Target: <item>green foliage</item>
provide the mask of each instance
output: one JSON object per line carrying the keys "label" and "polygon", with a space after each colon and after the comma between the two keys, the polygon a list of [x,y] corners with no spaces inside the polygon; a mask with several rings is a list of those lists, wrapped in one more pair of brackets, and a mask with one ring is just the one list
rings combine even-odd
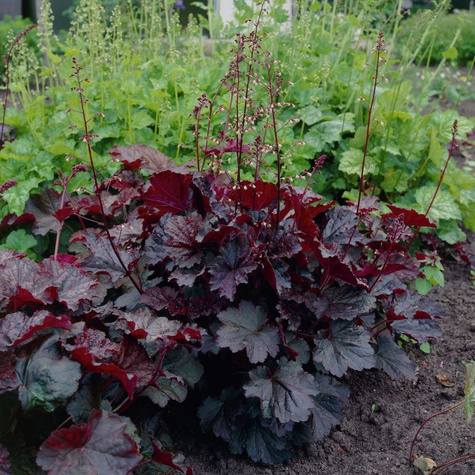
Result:
{"label": "green foliage", "polygon": [[[469,66],[473,61],[475,56],[475,11],[459,11],[461,12],[446,14],[442,15],[434,25],[431,31],[423,40],[421,50],[417,57],[418,61],[423,61],[424,63],[439,64],[443,59],[455,62],[459,65]],[[408,40],[420,19],[419,14],[405,20],[401,25],[401,30],[399,34],[399,40],[402,44]]]}
{"label": "green foliage", "polygon": [[[74,162],[85,160],[86,147],[78,130],[77,97],[69,91],[70,60],[76,56],[90,82],[85,84],[88,114],[95,115],[90,124],[97,136],[92,145],[100,172],[106,176],[118,170],[107,151],[113,147],[143,142],[158,149],[179,163],[192,159],[194,142],[190,115],[200,94],[212,94],[223,73],[223,54],[227,51],[226,39],[243,27],[223,27],[210,11],[208,19],[190,20],[185,30],[181,27],[174,11],[156,0],[147,0],[136,6],[129,2],[107,10],[96,0],[82,0],[75,12],[75,21],[67,37],[61,42],[53,35],[47,0],[42,20],[41,44],[47,60],[41,65],[17,60],[12,69],[12,89],[22,108],[8,108],[7,123],[15,128],[18,140],[6,143],[0,154],[3,166],[0,172],[0,181],[21,177],[20,184],[6,193],[2,215],[12,212],[20,214],[30,194],[52,180],[58,169],[69,172]],[[288,18],[278,2],[269,15],[264,44],[282,64],[283,91],[278,100],[295,106],[280,109],[277,115],[284,159],[282,165],[283,176],[293,180],[309,167],[314,159],[325,153],[328,157],[321,173],[312,185],[315,192],[338,199],[355,196],[364,148],[373,63],[370,49],[377,36],[376,25],[395,37],[401,18],[395,9],[380,10],[377,19],[372,14],[380,5],[375,0],[358,9],[346,5],[342,10],[325,2],[313,2],[308,9],[301,4],[291,27],[282,25]],[[422,49],[418,45],[409,50],[406,45],[396,71],[389,51],[389,60],[381,73],[390,81],[379,84],[366,160],[366,193],[376,194],[389,202],[422,209],[434,190],[447,153],[444,147],[448,140],[455,113],[434,110],[424,115],[413,104],[423,108],[425,95],[414,92],[412,83],[406,76],[412,62]],[[464,238],[457,222],[475,230],[474,178],[450,163],[443,191],[431,211],[431,217],[442,224],[439,236],[449,244]],[[417,21],[422,43],[442,17],[445,1],[440,7]],[[475,121],[459,118],[459,137],[475,127]],[[78,177],[70,183],[70,192],[84,185],[84,179]],[[220,114],[212,118],[210,133],[219,129]],[[248,7],[238,3],[237,17],[249,15]],[[266,177],[270,180],[275,174],[271,162]],[[211,40],[202,40],[205,28],[211,35]],[[234,165],[225,161],[223,167],[233,171]],[[28,73],[36,86],[31,89]],[[264,92],[258,88],[256,98]]]}
{"label": "green foliage", "polygon": [[[32,23],[29,19],[23,18],[19,16],[13,18],[6,14],[0,22],[0,58],[3,58],[13,37],[22,31]],[[27,39],[27,44],[30,51],[39,56],[40,54],[38,43],[38,36],[36,32],[32,32]],[[2,60],[0,62],[0,77],[3,77],[5,73],[5,66]]]}

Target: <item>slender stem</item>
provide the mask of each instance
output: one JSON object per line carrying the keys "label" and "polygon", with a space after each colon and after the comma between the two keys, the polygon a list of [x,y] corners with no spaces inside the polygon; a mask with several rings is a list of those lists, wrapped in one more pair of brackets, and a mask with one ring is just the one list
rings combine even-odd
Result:
{"label": "slender stem", "polygon": [[110,233],[109,227],[107,222],[106,215],[99,187],[98,177],[94,163],[91,142],[92,137],[89,133],[88,124],[84,105],[86,101],[82,93],[81,81],[79,74],[81,68],[78,64],[74,57],[73,60],[75,71],[74,75],[76,76],[78,85],[76,89],[79,95],[81,108],[80,112],[82,116],[85,131],[84,138],[87,148],[89,160],[93,176],[95,192],[100,208],[103,226],[112,249],[124,271],[134,286],[141,295],[143,291],[139,282],[134,278],[124,262],[117,248],[113,238]]}
{"label": "slender stem", "polygon": [[[443,180],[450,160],[454,152],[457,147],[456,139],[456,135],[458,126],[458,122],[456,119],[453,124],[452,131],[452,137],[448,156],[443,169],[440,175],[438,183],[435,191],[431,201],[426,211],[424,216],[427,217],[434,203],[438,193]],[[406,250],[410,246],[415,239],[419,232],[422,226],[420,224],[416,230],[412,237],[406,245]]]}
{"label": "slender stem", "polygon": [[366,137],[365,141],[361,172],[360,173],[360,179],[358,197],[357,208],[356,213],[359,213],[360,206],[364,183],[364,179],[365,167],[367,155],[369,140],[371,134],[370,130],[372,113],[375,101],[377,84],[378,84],[378,78],[380,63],[382,59],[381,56],[384,46],[383,33],[379,33],[378,42],[376,48],[376,61],[375,74],[373,82],[373,88],[370,105],[368,113],[366,132]]}
{"label": "slender stem", "polygon": [[409,464],[412,465],[413,461],[413,453],[416,440],[420,432],[425,425],[432,419],[440,415],[442,415],[464,404],[465,400],[465,399],[456,404],[444,410],[432,415],[429,417],[421,424],[414,437],[411,445],[409,457]]}
{"label": "slender stem", "polygon": [[435,474],[437,472],[441,471],[450,466],[464,461],[473,458],[475,458],[475,454],[472,453],[467,455],[456,458],[450,461],[444,463],[436,467],[432,470],[431,475]]}

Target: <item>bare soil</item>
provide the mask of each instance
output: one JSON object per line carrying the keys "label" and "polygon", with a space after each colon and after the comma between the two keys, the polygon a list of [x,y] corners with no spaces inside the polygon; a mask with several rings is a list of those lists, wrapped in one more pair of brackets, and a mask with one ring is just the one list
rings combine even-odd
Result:
{"label": "bare soil", "polygon": [[[475,286],[471,283],[469,267],[459,263],[445,261],[446,275],[446,287],[434,289],[430,295],[446,311],[446,316],[440,323],[443,333],[441,338],[431,343],[431,354],[423,354],[416,345],[409,345],[407,349],[418,370],[417,382],[391,380],[383,371],[351,372],[344,380],[351,390],[350,403],[345,407],[342,421],[324,441],[312,444],[304,450],[298,451],[289,463],[268,467],[253,463],[244,457],[232,455],[225,444],[216,439],[202,436],[197,429],[190,429],[179,447],[186,456],[186,462],[197,475],[321,475],[393,475],[414,475],[423,473],[409,464],[409,453],[411,442],[419,426],[428,416],[451,406],[464,398],[465,371],[462,361],[475,360]],[[429,421],[419,436],[415,450],[416,455],[431,458],[438,464],[475,452],[475,422],[467,427],[462,407]],[[475,458],[445,469],[444,475],[475,475]],[[475,116],[475,101],[462,106],[460,112],[467,116]],[[470,234],[471,251],[475,253],[475,236]],[[437,378],[441,376],[445,386]]]}

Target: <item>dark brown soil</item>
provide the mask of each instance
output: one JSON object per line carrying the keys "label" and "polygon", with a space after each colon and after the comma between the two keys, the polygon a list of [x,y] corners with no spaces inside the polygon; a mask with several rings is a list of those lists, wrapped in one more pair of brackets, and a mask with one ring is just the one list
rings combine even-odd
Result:
{"label": "dark brown soil", "polygon": [[[428,416],[451,406],[463,398],[465,370],[462,361],[475,360],[475,286],[471,283],[469,267],[453,262],[446,262],[446,284],[444,288],[436,288],[430,295],[442,305],[447,317],[441,321],[443,336],[431,344],[430,354],[424,354],[415,346],[407,349],[418,370],[418,377],[415,383],[403,380],[393,381],[382,371],[369,371],[349,374],[345,381],[351,391],[350,403],[345,407],[341,424],[324,440],[296,453],[291,461],[282,465],[267,467],[252,463],[248,459],[230,454],[225,444],[215,439],[205,439],[196,434],[185,440],[180,448],[185,455],[187,464],[193,468],[196,475],[320,475],[365,475],[369,474],[388,475],[414,475],[423,473],[409,464],[409,453],[411,442],[419,426]],[[417,455],[431,458],[438,464],[475,452],[475,422],[469,427],[465,422],[463,407],[429,421],[420,434],[414,451]],[[475,458],[447,468],[443,475],[475,475]],[[444,372],[447,379],[455,383],[453,387],[445,387],[436,378]],[[475,253],[475,237],[470,235],[471,251]],[[474,116],[474,108],[464,114]]]}

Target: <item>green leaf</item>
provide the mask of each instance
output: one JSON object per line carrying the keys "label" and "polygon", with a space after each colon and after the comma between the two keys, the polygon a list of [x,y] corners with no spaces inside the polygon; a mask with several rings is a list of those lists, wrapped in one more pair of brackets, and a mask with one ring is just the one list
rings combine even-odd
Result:
{"label": "green leaf", "polygon": [[82,375],[80,364],[61,355],[57,343],[59,339],[58,333],[46,340],[29,358],[21,358],[16,365],[17,376],[20,382],[19,391],[19,398],[25,411],[35,408],[41,408],[48,412],[52,412],[58,404],[63,402],[77,391],[78,382]]}
{"label": "green leaf", "polygon": [[428,280],[433,284],[436,285],[440,285],[442,288],[444,285],[444,275],[442,271],[435,267],[431,266],[424,266],[421,270],[425,275]]}
{"label": "green leaf", "polygon": [[295,115],[301,119],[306,125],[312,126],[323,118],[323,113],[321,109],[311,105],[302,108],[297,111]]}
{"label": "green leaf", "polygon": [[465,386],[464,390],[465,398],[464,406],[465,412],[465,416],[468,424],[470,423],[473,417],[474,410],[475,394],[475,362],[471,361],[471,362],[466,364],[466,369]]}
{"label": "green leaf", "polygon": [[132,127],[136,129],[140,129],[146,127],[155,122],[155,119],[150,116],[146,111],[142,110],[136,112],[134,112],[132,118]]}
{"label": "green leaf", "polygon": [[[440,189],[430,211],[428,217],[432,219],[462,219],[462,215],[459,207],[455,201],[455,197],[450,192]],[[414,196],[421,212],[425,212],[427,209],[431,201],[436,189],[436,185],[426,185],[416,190]]]}
{"label": "green leaf", "polygon": [[316,347],[313,354],[314,363],[321,363],[327,371],[338,377],[342,377],[346,372],[348,368],[359,370],[371,368],[375,365],[374,353],[373,349],[369,343],[371,336],[363,327],[344,320],[335,320],[330,323],[330,330],[320,330],[314,340]]}
{"label": "green leaf", "polygon": [[230,308],[217,314],[217,318],[224,324],[217,330],[217,343],[222,348],[230,348],[233,353],[246,349],[250,363],[255,363],[264,362],[268,355],[275,357],[279,350],[280,339],[278,329],[264,324],[267,322],[267,314],[261,306],[256,307],[252,302],[242,301],[238,308]]}
{"label": "green leaf", "polygon": [[462,242],[466,241],[467,237],[464,231],[461,230],[456,220],[440,220],[438,224],[437,233],[438,237],[449,244],[452,245],[458,242]]}
{"label": "green leaf", "polygon": [[0,245],[0,250],[7,249],[11,249],[21,253],[27,253],[33,257],[34,257],[34,253],[31,252],[31,249],[37,245],[37,241],[34,236],[26,233],[24,229],[20,229],[11,232],[7,237],[4,244]]}
{"label": "green leaf", "polygon": [[451,60],[453,60],[457,59],[458,55],[457,47],[453,46],[447,50],[442,52],[442,54],[443,58]]}
{"label": "green leaf", "polygon": [[429,342],[425,342],[419,346],[420,351],[426,354],[430,354],[430,344]]}
{"label": "green leaf", "polygon": [[[362,167],[364,152],[359,149],[351,148],[341,154],[340,162],[338,167],[340,171],[350,175],[360,175]],[[374,155],[369,154],[366,158],[365,165],[365,174],[374,174],[378,172],[379,168],[379,162],[378,158]]]}
{"label": "green leaf", "polygon": [[260,401],[260,405],[263,417],[268,418],[275,416],[281,423],[306,421],[309,417],[314,404],[312,396],[316,396],[318,392],[315,387],[314,378],[303,370],[300,364],[281,358],[278,363],[280,367],[274,372],[264,366],[260,366],[250,372],[251,381],[244,386],[246,397],[257,397]]}
{"label": "green leaf", "polygon": [[420,277],[416,279],[415,283],[415,287],[417,292],[422,295],[426,295],[432,288],[433,284],[426,279]]}

